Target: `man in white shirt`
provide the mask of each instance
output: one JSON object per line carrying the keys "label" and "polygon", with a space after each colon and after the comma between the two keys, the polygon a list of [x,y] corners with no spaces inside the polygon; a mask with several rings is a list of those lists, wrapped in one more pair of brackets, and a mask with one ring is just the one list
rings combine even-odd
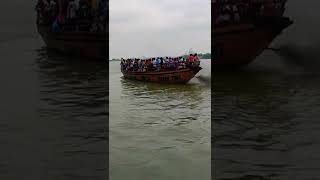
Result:
{"label": "man in white shirt", "polygon": [[67,8],[67,18],[72,20],[76,18],[77,6],[75,2],[75,0],[70,0]]}

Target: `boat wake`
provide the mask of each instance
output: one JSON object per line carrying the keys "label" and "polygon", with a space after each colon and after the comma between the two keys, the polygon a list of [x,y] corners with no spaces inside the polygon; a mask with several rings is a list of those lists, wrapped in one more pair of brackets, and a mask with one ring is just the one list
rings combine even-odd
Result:
{"label": "boat wake", "polygon": [[209,76],[200,75],[195,77],[202,83],[207,84],[211,84],[211,77]]}
{"label": "boat wake", "polygon": [[318,48],[304,47],[300,47],[292,45],[288,44],[290,45],[287,45],[281,46],[279,50],[275,51],[276,54],[280,56],[288,63],[292,65],[298,66],[302,68],[310,70],[320,65],[319,61],[317,59],[319,53],[319,49]]}

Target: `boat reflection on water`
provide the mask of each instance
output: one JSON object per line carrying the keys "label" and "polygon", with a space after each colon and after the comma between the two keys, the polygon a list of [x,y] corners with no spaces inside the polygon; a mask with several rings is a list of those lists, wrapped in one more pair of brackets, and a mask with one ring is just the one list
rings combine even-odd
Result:
{"label": "boat reflection on water", "polygon": [[[51,51],[46,48],[38,49],[37,69],[41,88],[41,94],[45,96],[44,100],[49,101],[61,108],[66,107],[82,108],[89,107],[102,107],[102,112],[106,112],[108,93],[108,64],[100,61],[87,61],[85,60],[81,61],[77,58],[66,57],[58,53]],[[92,110],[88,115],[93,113]],[[52,98],[47,97],[52,95]],[[79,99],[75,98],[79,96]]]}
{"label": "boat reflection on water", "polygon": [[204,86],[200,86],[197,84],[165,84],[151,83],[147,83],[139,81],[130,80],[123,78],[121,78],[121,82],[123,90],[123,94],[130,95],[134,95],[135,97],[144,96],[153,96],[161,99],[162,98],[167,96],[172,97],[179,95],[180,96],[185,96],[191,98],[197,99],[197,101],[201,101],[202,97],[199,97],[199,94],[202,90],[203,89],[208,87]]}
{"label": "boat reflection on water", "polygon": [[[261,69],[253,69],[257,67],[242,69],[233,69],[233,71],[217,71],[215,75],[214,82],[213,91],[217,93],[221,93],[225,94],[241,96],[242,95],[251,95],[258,94],[264,97],[271,95],[271,96],[279,93],[286,96],[287,88],[283,83],[277,83],[272,81],[281,77],[280,74],[282,72],[273,71],[273,75],[268,74],[269,73]],[[264,77],[267,76],[270,75],[271,80]],[[219,96],[217,94],[214,98]],[[237,77],[236,79],[235,81],[235,77]]]}
{"label": "boat reflection on water", "polygon": [[[174,117],[183,117],[183,121],[189,118],[190,121],[187,122],[191,123],[193,119],[195,120],[202,116],[194,111],[198,109],[203,106],[210,106],[211,78],[208,74],[209,68],[205,67],[203,72],[201,72],[198,76],[194,78],[187,84],[171,84],[153,83],[134,80],[129,79],[122,77],[120,78],[121,86],[121,95],[122,93],[121,101],[127,102],[126,106],[132,106],[133,109],[137,109],[138,112],[143,108],[147,111],[151,110],[156,112],[160,114],[167,111],[172,114],[171,121],[179,121],[179,118]],[[156,119],[162,119],[160,116]],[[200,76],[203,79],[199,79]],[[211,114],[206,114],[209,116]],[[189,112],[186,110],[189,109]]]}
{"label": "boat reflection on water", "polygon": [[41,137],[42,141],[39,143],[42,148],[38,156],[49,175],[61,179],[88,179],[107,179],[106,175],[108,160],[107,162],[108,144],[107,134],[108,120],[108,108],[107,104],[108,96],[108,67],[107,63],[87,61],[81,61],[49,51],[45,48],[37,49],[38,55],[36,60],[35,69],[38,75],[39,93],[39,104],[37,108],[37,113],[41,121],[37,124],[42,130]]}

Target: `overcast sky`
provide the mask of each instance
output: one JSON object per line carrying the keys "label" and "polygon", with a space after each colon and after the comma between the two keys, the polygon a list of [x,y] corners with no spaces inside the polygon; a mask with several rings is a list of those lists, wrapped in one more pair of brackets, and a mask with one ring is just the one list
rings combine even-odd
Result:
{"label": "overcast sky", "polygon": [[129,57],[154,56],[174,56],[183,54],[191,48],[197,52],[210,52],[211,48],[211,15],[210,0],[110,0],[110,58]]}

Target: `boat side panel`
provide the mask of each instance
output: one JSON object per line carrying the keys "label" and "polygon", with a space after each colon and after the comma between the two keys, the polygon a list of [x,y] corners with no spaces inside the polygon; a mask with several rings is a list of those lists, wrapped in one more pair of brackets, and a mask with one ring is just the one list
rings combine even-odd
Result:
{"label": "boat side panel", "polygon": [[214,48],[217,52],[212,54],[214,55],[213,64],[216,65],[239,65],[239,66],[248,64],[254,60],[259,54],[261,54],[264,49],[267,48],[272,41],[277,35],[272,32],[259,30],[257,29],[255,30],[245,31],[232,34],[221,35],[217,37],[215,37]]}
{"label": "boat side panel", "polygon": [[52,33],[47,29],[49,28],[38,27],[39,34],[41,35],[48,48],[57,50],[66,54],[74,55],[91,58],[94,59],[106,59],[108,45],[107,47],[107,41],[106,36],[98,35],[92,35],[80,33],[71,34],[69,33],[64,34],[60,33]]}
{"label": "boat side panel", "polygon": [[213,48],[215,51],[213,54],[214,59],[213,60],[213,65],[232,66],[240,66],[248,64],[251,62],[268,47],[271,42],[285,29],[293,23],[289,18],[285,17],[262,17],[256,20],[253,24],[239,25],[232,25],[220,28],[213,30],[214,40],[214,44]]}
{"label": "boat side panel", "polygon": [[148,74],[140,73],[128,74],[124,73],[124,77],[129,79],[133,79],[135,80],[152,82],[163,83],[170,83],[175,84],[182,83],[186,83],[192,79],[196,74],[199,71],[195,71],[188,69],[190,70],[177,71],[169,73],[154,73]]}

